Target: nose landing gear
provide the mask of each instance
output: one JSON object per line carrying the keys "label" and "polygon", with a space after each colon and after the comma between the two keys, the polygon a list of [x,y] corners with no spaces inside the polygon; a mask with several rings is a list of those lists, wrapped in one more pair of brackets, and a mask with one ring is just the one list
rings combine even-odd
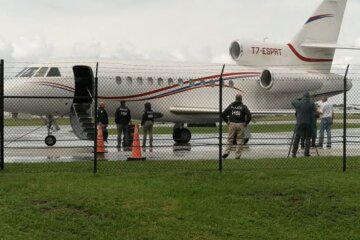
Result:
{"label": "nose landing gear", "polygon": [[55,145],[56,141],[56,140],[55,136],[51,135],[48,135],[45,139],[45,143],[47,146],[51,146]]}
{"label": "nose landing gear", "polygon": [[55,145],[56,141],[56,137],[53,135],[52,134],[53,131],[59,131],[60,129],[58,125],[57,125],[53,116],[49,115],[50,116],[46,116],[46,119],[44,119],[47,123],[48,136],[45,139],[45,143],[47,146],[51,146]]}

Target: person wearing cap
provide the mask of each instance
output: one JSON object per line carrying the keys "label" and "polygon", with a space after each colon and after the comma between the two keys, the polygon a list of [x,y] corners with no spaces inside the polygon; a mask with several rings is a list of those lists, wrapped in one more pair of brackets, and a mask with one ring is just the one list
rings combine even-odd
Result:
{"label": "person wearing cap", "polygon": [[292,153],[292,157],[296,157],[301,137],[305,138],[305,143],[304,156],[310,156],[309,150],[310,152],[310,137],[312,136],[313,128],[312,126],[313,124],[316,111],[316,107],[315,104],[310,98],[309,92],[305,92],[302,98],[292,101],[292,105],[293,105],[296,111],[296,119],[295,136],[293,144]]}
{"label": "person wearing cap", "polygon": [[242,95],[238,93],[235,97],[235,101],[232,103],[223,111],[222,116],[223,120],[229,125],[229,133],[225,150],[222,156],[224,159],[228,157],[230,153],[234,138],[236,138],[237,146],[235,154],[235,159],[240,159],[245,137],[245,130],[247,126],[251,120],[251,114],[247,106],[243,104],[242,99]]}
{"label": "person wearing cap", "polygon": [[149,138],[150,150],[152,153],[153,141],[153,131],[154,117],[154,113],[151,108],[151,104],[150,102],[146,102],[145,105],[145,109],[142,116],[141,123],[142,128],[143,126],[143,131],[144,133],[142,147],[144,152],[145,150],[147,138],[147,134],[149,134]]}
{"label": "person wearing cap", "polygon": [[102,128],[103,132],[103,136],[104,142],[107,142],[108,138],[108,132],[107,128],[108,124],[108,115],[106,110],[105,109],[105,104],[104,102],[100,102],[99,107],[97,112],[98,126],[99,124]]}
{"label": "person wearing cap", "polygon": [[120,106],[116,109],[115,116],[115,122],[117,126],[117,147],[119,151],[121,148],[122,133],[124,136],[124,146],[128,147],[132,144],[130,143],[129,142],[129,124],[131,120],[131,113],[129,109],[125,104],[125,100],[121,100],[120,102]]}

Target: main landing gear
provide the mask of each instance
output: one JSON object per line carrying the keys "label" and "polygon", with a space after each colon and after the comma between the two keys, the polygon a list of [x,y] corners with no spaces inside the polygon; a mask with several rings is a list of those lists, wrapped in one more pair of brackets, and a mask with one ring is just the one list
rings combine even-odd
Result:
{"label": "main landing gear", "polygon": [[[189,129],[185,128],[183,123],[176,123],[173,129],[173,140],[177,143],[181,144],[188,143],[191,139],[191,133]],[[245,132],[244,146],[245,145],[246,145],[251,137],[250,129],[248,127]],[[236,144],[236,138],[234,138],[233,143],[235,146]]]}
{"label": "main landing gear", "polygon": [[191,139],[191,133],[189,129],[185,128],[183,123],[176,123],[173,130],[173,140],[177,143],[188,143]]}
{"label": "main landing gear", "polygon": [[53,134],[52,136],[52,132],[61,130],[55,121],[54,117],[52,115],[48,115],[47,117],[46,115],[46,119],[42,119],[47,123],[48,136],[45,139],[45,143],[47,146],[51,146],[55,145],[56,141],[56,138]]}

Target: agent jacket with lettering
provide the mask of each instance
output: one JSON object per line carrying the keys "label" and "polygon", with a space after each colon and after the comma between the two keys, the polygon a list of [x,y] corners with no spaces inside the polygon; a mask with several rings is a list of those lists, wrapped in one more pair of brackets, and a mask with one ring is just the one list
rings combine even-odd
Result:
{"label": "agent jacket with lettering", "polygon": [[151,110],[147,110],[145,111],[144,111],[142,116],[141,123],[142,127],[144,125],[146,121],[149,121],[154,122],[154,112]]}
{"label": "agent jacket with lettering", "polygon": [[223,120],[227,123],[231,122],[232,123],[245,123],[247,126],[251,120],[251,114],[247,106],[242,103],[243,102],[236,101],[232,103],[223,111],[222,116]]}
{"label": "agent jacket with lettering", "polygon": [[115,123],[121,125],[128,125],[131,119],[131,114],[129,108],[128,108],[125,106],[121,106],[116,110],[115,115]]}

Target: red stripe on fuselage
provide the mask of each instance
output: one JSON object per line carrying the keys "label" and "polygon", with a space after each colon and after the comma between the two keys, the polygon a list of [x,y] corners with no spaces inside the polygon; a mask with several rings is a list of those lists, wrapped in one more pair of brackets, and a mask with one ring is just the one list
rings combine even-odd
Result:
{"label": "red stripe on fuselage", "polygon": [[52,86],[50,85],[56,86],[60,88],[65,89],[66,87],[66,89],[71,91],[75,91],[75,89],[66,85],[56,83],[52,82],[40,81],[32,81],[28,83],[32,83],[44,85],[46,84],[48,86]]}

